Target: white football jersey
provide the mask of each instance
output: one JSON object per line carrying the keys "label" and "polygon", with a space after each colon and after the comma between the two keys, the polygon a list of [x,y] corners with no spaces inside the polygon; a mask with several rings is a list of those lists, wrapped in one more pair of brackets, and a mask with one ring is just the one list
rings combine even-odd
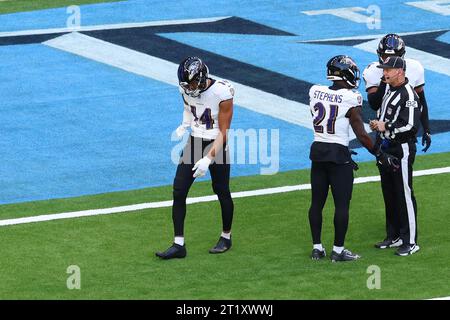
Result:
{"label": "white football jersey", "polygon": [[318,85],[313,85],[309,91],[310,101],[310,108],[313,119],[314,141],[328,143],[335,143],[348,146],[349,142],[349,118],[345,117],[350,108],[361,106],[363,101],[361,95],[357,90],[345,89],[333,90],[326,86]]}
{"label": "white football jersey", "polygon": [[[424,69],[420,62],[416,60],[412,59],[405,59],[406,65],[406,69],[405,74],[411,86],[415,88],[425,84]],[[379,62],[374,62],[369,64],[363,72],[363,77],[366,86],[366,90],[372,87],[379,87],[381,77],[383,77],[383,69],[377,67],[379,64]]]}
{"label": "white football jersey", "polygon": [[219,125],[218,121],[219,105],[222,101],[232,99],[234,95],[234,88],[227,80],[217,80],[206,90],[201,92],[200,96],[195,98],[185,94],[184,90],[180,87],[179,88],[183,98],[185,112],[187,111],[191,113],[190,121],[191,133],[192,136],[200,138],[210,139],[215,140],[219,132]]}

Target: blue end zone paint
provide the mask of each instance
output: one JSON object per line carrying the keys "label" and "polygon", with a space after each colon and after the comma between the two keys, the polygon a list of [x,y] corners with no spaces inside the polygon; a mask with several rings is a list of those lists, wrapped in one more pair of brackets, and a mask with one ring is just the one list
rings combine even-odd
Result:
{"label": "blue end zone paint", "polygon": [[[169,141],[171,132],[181,121],[181,104],[177,88],[40,45],[0,46],[0,73],[3,81],[0,87],[3,132],[0,136],[0,147],[4,152],[0,171],[1,203],[6,203],[74,196],[171,184],[176,167],[170,160],[170,149],[178,143]],[[296,34],[296,36],[267,36],[194,33],[166,33],[162,36],[252,65],[311,83],[326,83],[324,65],[331,55],[344,53],[353,56],[361,68],[377,59],[375,55],[347,46],[302,44],[297,41],[369,34],[377,34],[448,28],[450,18],[430,13],[398,2],[377,1],[382,11],[382,30],[368,30],[366,26],[328,15],[324,16],[306,16],[299,11],[354,6],[354,1],[344,1],[334,4],[324,0],[312,2],[284,1],[282,6],[266,0],[256,3],[229,0],[204,3],[200,8],[191,1],[169,1],[154,3],[139,1],[82,6],[82,25],[225,16],[237,16]],[[309,167],[308,153],[312,135],[311,131],[236,106],[233,128],[280,129],[280,171]],[[1,16],[0,31],[64,27],[68,16],[65,8]],[[441,88],[450,86],[449,77],[426,70],[426,87],[431,119],[450,119],[450,110],[443,101]],[[433,135],[433,143],[429,152],[449,151],[450,132]],[[257,174],[261,171],[259,165],[233,165],[232,176]],[[373,159],[365,150],[359,149],[358,161]],[[449,32],[438,37],[441,42],[450,43]],[[358,6],[366,7],[374,3],[370,0],[359,1]],[[403,18],[397,19],[400,10]]]}
{"label": "blue end zone paint", "polygon": [[[110,67],[39,45],[3,48],[1,56],[15,65],[14,82],[20,86],[20,95],[14,96],[18,91],[2,87],[0,94],[8,103],[2,105],[2,119],[7,129],[1,140],[2,150],[7,150],[1,167],[2,184],[1,203],[88,194],[146,186],[150,180],[155,184],[167,184],[167,180],[161,180],[159,172],[170,160],[170,154],[163,152],[168,146],[165,137],[169,137],[171,128],[158,119],[164,110],[179,105],[175,88],[158,82],[132,75]],[[179,115],[173,110],[164,114],[164,121],[175,124]],[[1,72],[6,73],[3,66]],[[37,59],[28,59],[33,56]]]}
{"label": "blue end zone paint", "polygon": [[[176,167],[170,160],[171,148],[177,144],[170,141],[171,132],[180,123],[182,103],[176,88],[145,78],[126,73],[119,70],[40,45],[2,47],[0,58],[9,63],[0,68],[0,73],[10,75],[6,86],[1,87],[0,94],[3,98],[2,113],[4,134],[0,137],[0,144],[5,151],[0,169],[2,190],[0,202],[5,203],[64,197],[171,184]],[[308,144],[310,132],[305,129],[237,107],[233,127],[245,129],[254,128],[278,128],[283,142],[281,146],[280,170],[290,170],[307,163],[304,149]],[[235,165],[232,170],[233,175],[260,174],[260,165]],[[21,94],[17,95],[17,83],[21,87]],[[35,59],[23,59],[31,56],[40,57]]]}
{"label": "blue end zone paint", "polygon": [[[172,0],[162,1],[134,0],[122,2],[87,5],[80,6],[82,11],[82,25],[104,24],[176,19],[185,19],[218,16],[237,16],[245,18],[290,32],[301,35],[302,39],[312,39],[327,38],[365,34],[380,34],[394,31],[399,32],[449,28],[449,17],[435,14],[405,4],[401,1],[382,0],[376,1],[376,5],[380,7],[382,15],[382,24],[380,30],[369,30],[365,24],[356,24],[344,19],[329,15],[321,16],[306,16],[301,11],[360,6],[364,8],[374,4],[374,0],[360,0],[357,4],[352,0],[333,2],[328,0],[310,1],[303,1],[289,0],[281,2],[267,0],[255,2],[251,1],[231,0],[206,1],[199,5],[197,1],[186,1]],[[64,7],[46,10],[2,15],[1,20],[0,31],[11,31],[44,28],[58,28],[65,27],[69,15]],[[432,29],[429,25],[432,20]]]}

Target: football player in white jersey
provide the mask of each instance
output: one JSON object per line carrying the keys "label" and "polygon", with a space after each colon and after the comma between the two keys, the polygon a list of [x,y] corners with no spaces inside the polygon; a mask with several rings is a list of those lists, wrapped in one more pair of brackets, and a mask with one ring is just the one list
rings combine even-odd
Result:
{"label": "football player in white jersey", "polygon": [[211,175],[213,191],[217,194],[221,206],[222,216],[222,233],[215,247],[209,250],[210,253],[223,253],[231,248],[231,229],[234,207],[229,188],[230,166],[226,145],[227,131],[230,127],[233,113],[233,104],[234,88],[227,80],[216,80],[209,77],[209,70],[205,63],[197,57],[188,57],[180,63],[178,70],[179,85],[184,107],[182,124],[176,130],[178,136],[182,136],[187,128],[191,128],[191,134],[180,158],[173,185],[173,198],[172,215],[175,239],[173,245],[163,252],[156,252],[157,256],[163,259],[182,258],[186,257],[186,247],[184,241],[184,223],[186,212],[186,199],[190,188],[196,177],[204,176],[208,168]]}
{"label": "football player in white jersey", "polygon": [[[388,34],[383,37],[379,43],[377,53],[380,61],[369,64],[362,74],[365,81],[369,104],[374,111],[380,110],[382,99],[389,87],[384,80],[382,69],[377,67],[386,60],[390,56],[398,56],[404,58],[406,52],[405,48],[405,44],[402,38],[395,34]],[[424,69],[419,61],[412,59],[404,59],[406,63],[406,76],[410,85],[413,86],[419,97],[422,107],[421,123],[423,128],[422,142],[422,146],[425,146],[422,151],[426,152],[431,144],[431,136],[429,124],[428,108],[424,90],[425,81],[424,74]]]}
{"label": "football player in white jersey", "polygon": [[349,56],[339,55],[330,59],[327,64],[327,79],[334,81],[332,86],[315,85],[309,90],[311,112],[313,119],[314,139],[310,151],[310,158],[312,162],[311,173],[312,199],[309,211],[309,218],[313,243],[312,259],[317,260],[323,258],[326,254],[321,242],[322,216],[322,211],[325,204],[330,185],[335,205],[335,213],[334,217],[335,235],[334,244],[331,256],[332,262],[357,260],[359,256],[344,248],[345,237],[348,227],[350,201],[353,187],[353,166],[349,147],[349,126],[351,126],[361,144],[376,156],[378,162],[387,168],[397,168],[398,159],[376,148],[372,140],[365,130],[361,115],[362,97],[356,89],[359,83],[359,69],[355,63]]}

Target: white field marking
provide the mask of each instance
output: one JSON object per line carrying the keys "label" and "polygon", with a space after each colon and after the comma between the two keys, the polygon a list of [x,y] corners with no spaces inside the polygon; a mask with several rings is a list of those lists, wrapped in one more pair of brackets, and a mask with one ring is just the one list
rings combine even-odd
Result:
{"label": "white field marking", "polygon": [[230,16],[226,16],[222,17],[218,17],[202,18],[195,19],[173,20],[152,21],[148,22],[128,23],[112,24],[100,25],[84,26],[68,28],[69,27],[59,28],[40,29],[28,30],[14,31],[0,32],[0,37],[18,36],[35,35],[61,33],[77,31],[81,32],[85,31],[104,30],[118,29],[129,28],[135,28],[153,26],[174,25],[200,23],[214,22],[232,17]]}
{"label": "white field marking", "polygon": [[450,296],[446,296],[448,297],[442,297],[427,299],[428,300],[450,300]]}
{"label": "white field marking", "polygon": [[[346,8],[326,9],[322,10],[300,11],[307,15],[324,15],[326,14],[335,16],[340,18],[349,20],[353,22],[367,24],[368,20],[371,17],[357,12],[367,12],[367,8],[357,7],[344,7]],[[380,22],[380,19],[375,18],[374,21],[376,22]]]}
{"label": "white field marking", "polygon": [[[426,69],[449,76],[450,76],[450,59],[449,59],[436,55],[423,51],[411,47],[407,47],[407,57],[420,61],[421,63]],[[356,48],[363,50],[367,52],[375,52],[375,48],[377,48],[380,39],[376,39],[371,41],[366,42],[353,46]]]}
{"label": "white field marking", "polygon": [[[20,218],[0,220],[0,226],[5,226],[23,224],[47,221],[101,215],[129,212],[155,208],[164,208],[172,206],[172,200],[163,201],[131,205],[100,209],[85,210],[81,211],[53,214],[35,216]],[[301,184],[303,185],[298,185],[278,187],[255,190],[247,191],[235,192],[231,194],[233,199],[256,196],[276,194],[311,189],[311,184]],[[415,171],[412,176],[419,176],[432,175],[446,173],[450,173],[450,167],[446,167],[440,168],[425,170]],[[217,200],[217,195],[211,195],[209,196],[187,198],[187,204],[192,204],[205,202],[209,202]],[[379,176],[370,176],[368,177],[361,177],[354,180],[355,185],[356,184],[381,181]]]}
{"label": "white field marking", "polygon": [[424,1],[406,2],[405,4],[413,6],[423,10],[426,10],[436,14],[440,14],[441,15],[446,16],[450,15],[450,1],[446,0],[435,0],[431,1]]}
{"label": "white field marking", "polygon": [[[372,35],[362,35],[346,37],[330,38],[325,39],[309,40],[305,40],[297,41],[295,42],[302,43],[316,43],[332,41],[358,40],[367,40],[380,39],[386,35],[387,34],[374,34]],[[442,31],[446,31],[449,29],[435,29],[437,30],[419,31],[415,32],[411,32],[397,33],[399,36],[403,36],[420,34],[436,32]],[[375,50],[371,50],[375,52],[376,48],[376,46],[375,45]]]}
{"label": "white field marking", "polygon": [[[174,86],[178,86],[177,73],[178,65],[172,62],[155,57],[98,39],[82,34],[73,32],[42,43],[45,45],[68,52],[136,74],[160,81]],[[311,129],[312,125],[310,109],[308,105],[289,100],[236,82],[232,82],[236,90],[235,103],[247,109]]]}

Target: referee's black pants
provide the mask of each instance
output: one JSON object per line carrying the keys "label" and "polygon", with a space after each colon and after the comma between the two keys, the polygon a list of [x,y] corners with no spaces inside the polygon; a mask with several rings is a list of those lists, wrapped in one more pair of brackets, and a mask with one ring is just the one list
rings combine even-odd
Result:
{"label": "referee's black pants", "polygon": [[[196,162],[206,155],[209,151],[213,144],[214,140],[203,139],[190,136],[188,142],[184,148],[180,158],[173,184],[173,195],[172,218],[174,226],[174,232],[175,236],[184,236],[184,224],[186,213],[186,199],[190,188],[195,180],[193,168]],[[224,145],[221,151],[216,154],[215,158],[209,167],[212,183],[212,188],[214,192],[218,197],[220,203],[222,214],[222,231],[230,232],[233,218],[234,206],[229,187],[230,171],[230,164],[229,157],[226,145]]]}
{"label": "referee's black pants", "polygon": [[351,163],[341,164],[337,164],[333,162],[322,162],[312,161],[311,174],[312,199],[309,214],[309,218],[313,244],[321,244],[322,216],[322,211],[328,195],[330,185],[335,205],[334,223],[335,231],[334,246],[343,247],[348,226],[349,218],[349,209],[353,186],[353,167]]}
{"label": "referee's black pants", "polygon": [[409,142],[403,143],[390,144],[384,151],[397,157],[400,161],[400,168],[395,173],[378,166],[380,173],[382,190],[385,206],[387,239],[392,239],[401,238],[404,244],[415,244],[417,241],[417,205],[413,190],[413,165],[416,153],[416,144],[415,140],[410,140]]}

